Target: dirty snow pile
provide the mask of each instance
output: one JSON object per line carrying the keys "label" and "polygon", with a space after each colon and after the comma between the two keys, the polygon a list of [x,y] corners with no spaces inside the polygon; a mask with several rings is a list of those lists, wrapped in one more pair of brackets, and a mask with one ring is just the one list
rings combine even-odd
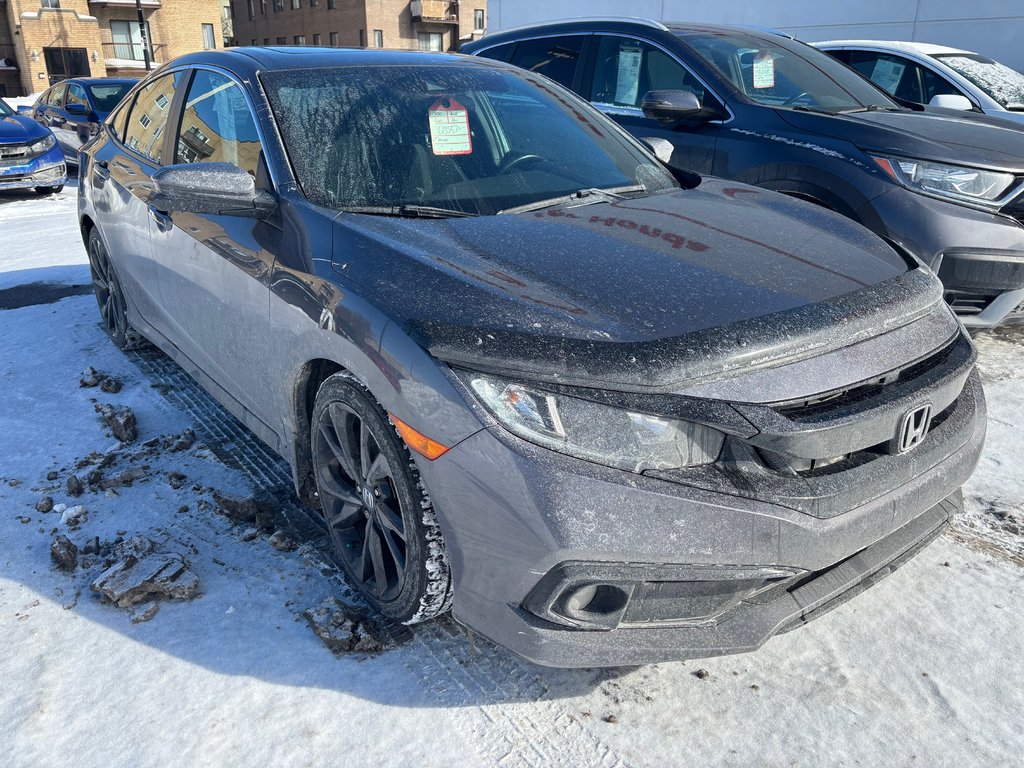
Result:
{"label": "dirty snow pile", "polygon": [[84,250],[76,228],[73,185],[56,198],[0,194],[0,584],[0,729],[4,766],[386,765],[447,766],[879,765],[1016,766],[1024,749],[1024,671],[1020,647],[1024,632],[1024,480],[1019,445],[1024,429],[1024,334],[1017,330],[978,335],[991,417],[987,447],[978,471],[965,490],[968,510],[952,530],[888,579],[804,629],[774,638],[754,654],[620,670],[545,670],[523,662],[445,619],[402,634],[366,615],[353,599],[313,530],[304,528],[280,462],[157,351],[117,352],[98,326]]}

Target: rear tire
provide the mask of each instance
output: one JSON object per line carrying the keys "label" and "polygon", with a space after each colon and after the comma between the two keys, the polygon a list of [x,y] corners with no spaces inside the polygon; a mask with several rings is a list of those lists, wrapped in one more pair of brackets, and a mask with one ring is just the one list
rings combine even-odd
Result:
{"label": "rear tire", "polygon": [[347,373],[338,373],[323,382],[315,399],[311,428],[313,467],[319,501],[336,553],[351,586],[358,590],[370,605],[389,618],[409,625],[430,619],[449,610],[451,602],[451,577],[443,539],[434,510],[421,484],[419,474],[407,449],[385,412],[365,388]]}
{"label": "rear tire", "polygon": [[119,350],[126,351],[137,348],[144,344],[144,339],[131,326],[127,318],[127,307],[123,292],[104,244],[97,230],[93,228],[90,233],[88,243],[88,254],[94,291],[100,312],[101,322],[108,335]]}

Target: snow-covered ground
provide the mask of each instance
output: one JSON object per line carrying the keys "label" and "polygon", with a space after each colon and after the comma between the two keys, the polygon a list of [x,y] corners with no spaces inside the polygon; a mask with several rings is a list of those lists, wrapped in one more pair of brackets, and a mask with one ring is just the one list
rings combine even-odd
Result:
{"label": "snow-covered ground", "polygon": [[[561,671],[536,668],[477,638],[474,644],[449,620],[418,627],[408,642],[375,656],[332,655],[302,619],[302,611],[346,590],[314,543],[282,552],[212,510],[212,491],[244,496],[269,483],[278,490],[286,476],[258,444],[157,353],[121,354],[99,329],[93,297],[79,294],[39,305],[34,299],[77,293],[88,281],[86,257],[75,227],[74,185],[55,198],[0,194],[0,307],[0,334],[0,764],[14,766],[341,765],[472,765],[1018,766],[1024,749],[1024,479],[1020,447],[1024,418],[1024,332],[1007,330],[978,336],[991,416],[985,456],[966,490],[969,511],[954,529],[885,581],[804,629],[774,638],[756,654],[614,671]],[[74,575],[52,565],[49,544],[60,532],[80,547],[141,533],[186,559],[202,585],[199,599],[163,603],[150,622],[132,624],[127,611],[100,601],[87,586],[102,568],[103,554],[84,554]],[[138,442],[121,447],[95,414],[94,401],[133,408],[139,424]],[[57,504],[85,506],[86,517],[74,529],[34,505],[47,495]],[[119,393],[79,387],[80,374],[88,365],[122,381]],[[193,428],[199,437],[190,448],[176,452],[148,441]],[[87,486],[81,497],[69,497],[66,482],[72,472]]]}

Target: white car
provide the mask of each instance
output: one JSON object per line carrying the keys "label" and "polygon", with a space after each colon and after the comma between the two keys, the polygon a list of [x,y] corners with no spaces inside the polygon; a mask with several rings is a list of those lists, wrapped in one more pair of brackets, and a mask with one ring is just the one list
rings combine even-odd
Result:
{"label": "white car", "polygon": [[954,48],[915,42],[847,40],[812,43],[817,47],[850,66],[897,98],[925,105],[981,112],[991,116],[1024,123],[1024,74],[979,54]]}

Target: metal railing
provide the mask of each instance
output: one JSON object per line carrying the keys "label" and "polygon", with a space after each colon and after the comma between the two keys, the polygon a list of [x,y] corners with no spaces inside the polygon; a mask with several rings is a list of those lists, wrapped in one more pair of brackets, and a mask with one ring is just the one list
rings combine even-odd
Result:
{"label": "metal railing", "polygon": [[[142,63],[145,61],[145,49],[141,42],[106,42],[102,44],[104,58],[108,60],[112,59]],[[165,60],[164,55],[166,45],[154,43],[150,45],[150,61],[154,63],[161,63]]]}

